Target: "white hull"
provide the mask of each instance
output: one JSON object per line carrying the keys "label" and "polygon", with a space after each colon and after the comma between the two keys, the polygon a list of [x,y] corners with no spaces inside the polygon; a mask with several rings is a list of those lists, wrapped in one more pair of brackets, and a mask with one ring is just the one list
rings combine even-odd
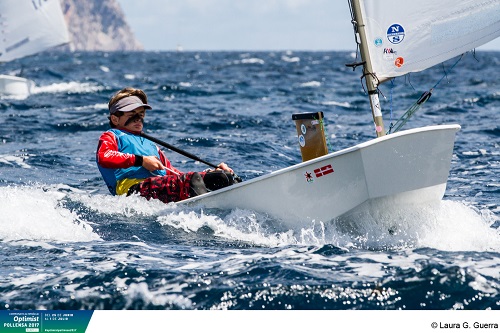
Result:
{"label": "white hull", "polygon": [[[403,131],[371,140],[367,142],[274,172],[236,185],[180,202],[189,205],[201,205],[208,208],[247,209],[267,214],[280,220],[290,227],[299,227],[312,220],[326,222],[330,221],[367,204],[384,206],[437,202],[441,200],[445,192],[455,140],[455,133],[460,129],[460,125],[441,125]],[[312,175],[308,180],[307,174]]]}
{"label": "white hull", "polygon": [[31,80],[15,76],[7,75],[0,75],[0,95],[9,95],[26,96],[30,95],[32,90],[35,85],[35,83]]}

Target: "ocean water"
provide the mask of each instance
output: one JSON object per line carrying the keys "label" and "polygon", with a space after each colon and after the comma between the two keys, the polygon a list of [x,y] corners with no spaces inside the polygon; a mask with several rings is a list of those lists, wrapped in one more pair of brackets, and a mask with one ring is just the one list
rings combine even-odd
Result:
{"label": "ocean water", "polygon": [[[500,309],[500,116],[500,52],[468,53],[454,68],[455,60],[382,86],[382,106],[387,129],[422,93],[440,81],[431,98],[404,128],[456,123],[462,126],[457,136],[446,193],[439,206],[412,208],[383,217],[400,227],[398,232],[389,234],[374,215],[360,216],[358,232],[318,227],[318,221],[306,221],[300,230],[287,229],[271,217],[257,211],[192,209],[136,197],[114,197],[108,194],[94,161],[98,136],[108,128],[107,103],[111,94],[128,85],[144,89],[154,109],[147,114],[145,129],[148,133],[215,164],[224,161],[246,180],[301,162],[292,113],[323,111],[330,152],[375,138],[368,100],[360,81],[361,70],[352,71],[344,65],[355,60],[351,52],[208,52],[44,53],[1,65],[1,73],[18,73],[37,82],[32,96],[0,96],[0,310],[135,309],[195,309],[390,310]],[[173,164],[182,171],[203,170],[206,166],[166,149]]]}

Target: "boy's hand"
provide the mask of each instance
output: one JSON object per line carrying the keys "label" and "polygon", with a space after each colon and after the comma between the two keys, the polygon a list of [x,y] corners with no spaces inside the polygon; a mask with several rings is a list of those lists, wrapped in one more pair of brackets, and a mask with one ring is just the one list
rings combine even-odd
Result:
{"label": "boy's hand", "polygon": [[165,170],[167,169],[156,156],[143,156],[143,161],[142,166],[148,170],[149,171],[161,170]]}
{"label": "boy's hand", "polygon": [[234,174],[233,170],[229,167],[228,166],[226,163],[221,163],[218,165],[218,169],[222,169],[223,170],[232,173],[230,174]]}

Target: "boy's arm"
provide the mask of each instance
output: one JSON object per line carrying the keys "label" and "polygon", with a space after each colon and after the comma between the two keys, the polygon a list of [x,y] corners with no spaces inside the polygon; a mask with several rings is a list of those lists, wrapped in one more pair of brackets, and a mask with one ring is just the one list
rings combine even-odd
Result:
{"label": "boy's arm", "polygon": [[118,146],[115,135],[110,132],[104,132],[99,139],[99,141],[96,155],[98,164],[105,168],[110,168],[114,169],[123,168],[127,168],[133,166],[142,166],[142,156],[138,156],[133,154],[126,153],[122,153],[118,151]]}

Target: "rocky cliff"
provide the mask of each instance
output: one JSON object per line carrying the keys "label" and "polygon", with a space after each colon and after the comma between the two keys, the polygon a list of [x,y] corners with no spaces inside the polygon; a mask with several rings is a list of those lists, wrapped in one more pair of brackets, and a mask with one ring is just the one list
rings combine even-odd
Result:
{"label": "rocky cliff", "polygon": [[71,40],[71,42],[68,46],[70,50],[98,51],[143,50],[142,45],[136,39],[126,20],[125,16],[119,4],[116,0],[60,0],[67,24]]}

